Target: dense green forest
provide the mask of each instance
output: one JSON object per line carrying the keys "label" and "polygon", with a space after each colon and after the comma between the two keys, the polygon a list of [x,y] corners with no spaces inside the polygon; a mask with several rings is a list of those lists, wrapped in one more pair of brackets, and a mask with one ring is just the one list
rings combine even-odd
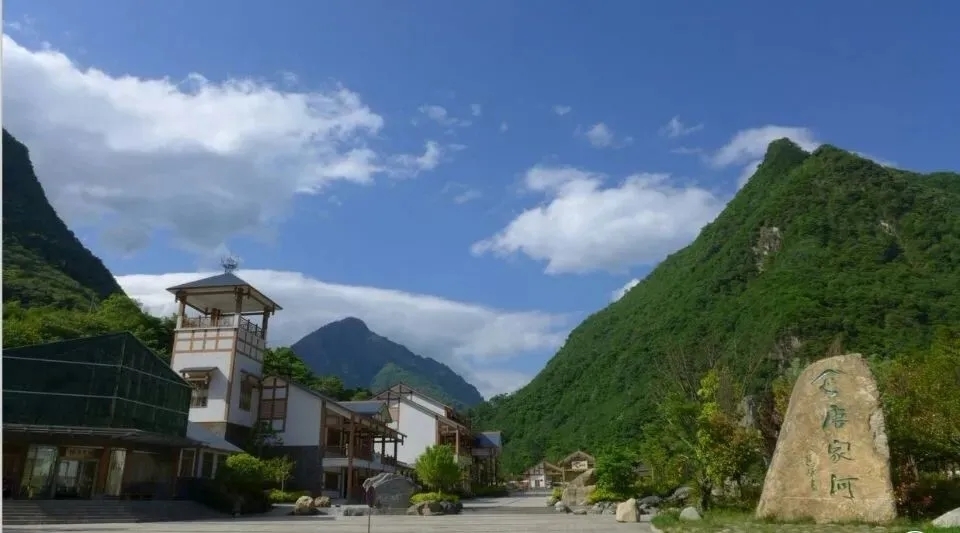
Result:
{"label": "dense green forest", "polygon": [[770,394],[771,385],[792,363],[822,357],[832,345],[881,360],[928,349],[938,327],[960,325],[960,175],[948,173],[924,175],[883,167],[851,153],[825,144],[810,155],[786,139],[772,143],[757,172],[712,224],[707,225],[692,244],[668,257],[620,300],[586,319],[532,382],[512,395],[496,397],[472,410],[477,429],[502,429],[506,441],[505,467],[516,472],[543,458],[557,458],[577,449],[596,450],[610,444],[637,442],[645,424],[656,418],[661,389],[687,378],[695,383],[721,357],[732,373],[745,381],[746,392]]}
{"label": "dense green forest", "polygon": [[381,391],[401,382],[421,392],[458,409],[468,408],[481,403],[483,399],[478,390],[446,365],[433,359],[415,354],[408,348],[370,330],[362,320],[354,317],[348,317],[325,325],[305,336],[290,347],[313,370],[339,376],[346,386]]}

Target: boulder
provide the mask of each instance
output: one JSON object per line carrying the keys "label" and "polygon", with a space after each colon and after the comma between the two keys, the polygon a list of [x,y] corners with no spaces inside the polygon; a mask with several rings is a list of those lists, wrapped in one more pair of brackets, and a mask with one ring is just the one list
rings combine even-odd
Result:
{"label": "boulder", "polygon": [[314,499],[309,496],[301,496],[295,501],[293,514],[298,515],[308,515],[317,514],[317,510],[313,503]]}
{"label": "boulder", "polygon": [[554,506],[559,500],[552,496],[547,498],[546,503],[547,506],[550,507]]}
{"label": "boulder", "polygon": [[554,506],[555,511],[558,512],[570,513],[570,508],[561,501],[558,501]]}
{"label": "boulder", "polygon": [[569,482],[563,489],[561,500],[568,506],[580,506],[585,505],[589,496],[596,489],[596,478],[595,469],[588,469]]}
{"label": "boulder", "polygon": [[673,502],[684,502],[688,500],[693,491],[692,487],[683,486],[676,489],[667,500]]}
{"label": "boulder", "polygon": [[580,508],[581,509],[576,509],[572,511],[573,516],[574,515],[585,515],[588,513],[586,509]]}
{"label": "boulder", "polygon": [[639,518],[640,514],[637,501],[632,498],[618,504],[616,508],[616,522],[639,522]]}
{"label": "boulder", "polygon": [[331,501],[329,497],[325,496],[319,496],[314,498],[313,505],[317,508],[327,508],[331,506]]}
{"label": "boulder", "polygon": [[960,527],[960,508],[957,508],[942,515],[932,521],[932,525],[938,528]]}
{"label": "boulder", "polygon": [[657,507],[661,504],[662,500],[659,496],[651,495],[652,496],[647,496],[638,501],[639,505],[646,507]]}
{"label": "boulder", "polygon": [[395,509],[404,509],[410,505],[410,497],[420,488],[408,477],[393,473],[381,473],[364,481],[362,486],[365,492],[372,487],[375,495],[375,506],[382,508]]}
{"label": "boulder", "polygon": [[683,521],[697,521],[701,520],[701,516],[696,508],[687,506],[681,511],[679,515],[679,519]]}
{"label": "boulder", "polygon": [[808,366],[800,375],[793,390],[772,460],[768,469],[756,513],[757,518],[790,521],[811,519],[818,523],[856,522],[877,524],[888,523],[897,516],[890,470],[890,457],[878,388],[868,365],[859,354],[847,354],[823,359]]}

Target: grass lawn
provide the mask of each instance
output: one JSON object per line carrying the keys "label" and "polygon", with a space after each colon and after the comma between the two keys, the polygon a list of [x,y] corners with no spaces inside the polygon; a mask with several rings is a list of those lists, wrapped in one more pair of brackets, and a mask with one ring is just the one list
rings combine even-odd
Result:
{"label": "grass lawn", "polygon": [[876,526],[863,524],[817,525],[811,522],[805,523],[781,523],[758,520],[750,512],[715,510],[706,514],[702,520],[693,522],[680,521],[676,513],[667,512],[657,516],[652,521],[653,525],[665,533],[842,533],[905,533],[911,531],[917,531],[925,533],[960,533],[960,528],[935,528],[929,523],[915,523],[905,520],[900,520],[885,526]]}

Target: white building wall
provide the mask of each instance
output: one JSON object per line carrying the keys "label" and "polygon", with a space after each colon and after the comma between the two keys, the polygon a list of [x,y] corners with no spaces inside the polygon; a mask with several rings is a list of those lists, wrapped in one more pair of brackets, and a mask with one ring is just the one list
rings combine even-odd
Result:
{"label": "white building wall", "polygon": [[322,400],[294,385],[290,385],[287,407],[285,430],[278,435],[282,440],[284,446],[320,446]]}
{"label": "white building wall", "polygon": [[413,465],[419,455],[425,451],[428,447],[436,444],[436,420],[433,415],[424,412],[411,405],[401,401],[399,407],[399,416],[394,428],[406,436],[403,444],[398,445],[397,459],[402,462]]}
{"label": "white building wall", "polygon": [[193,422],[221,422],[226,420],[227,410],[226,398],[230,368],[231,351],[227,351],[188,353],[174,353],[171,365],[173,370],[179,373],[183,368],[216,367],[217,371],[211,373],[207,406],[201,408],[191,407],[189,414],[189,420]]}
{"label": "white building wall", "polygon": [[446,416],[446,412],[444,406],[436,403],[420,396],[415,394],[411,394],[406,397],[412,401],[424,407],[432,412],[442,416]]}
{"label": "white building wall", "polygon": [[232,389],[231,393],[229,417],[229,422],[248,427],[253,427],[257,418],[257,410],[259,406],[259,389],[255,388],[249,411],[245,411],[240,408],[241,384],[244,372],[251,374],[258,377],[262,377],[262,363],[242,354],[235,355],[234,373],[231,385]]}

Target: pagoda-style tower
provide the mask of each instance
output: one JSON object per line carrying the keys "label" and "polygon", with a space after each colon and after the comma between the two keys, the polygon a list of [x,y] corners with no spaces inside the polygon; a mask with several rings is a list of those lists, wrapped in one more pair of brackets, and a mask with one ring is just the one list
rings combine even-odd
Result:
{"label": "pagoda-style tower", "polygon": [[[229,271],[222,274],[172,287],[166,290],[174,294],[179,305],[171,361],[172,368],[183,376],[193,387],[189,420],[200,424],[238,446],[243,445],[256,422],[259,403],[259,390],[269,317],[281,307],[252,286]],[[188,308],[195,312],[188,315]]]}

